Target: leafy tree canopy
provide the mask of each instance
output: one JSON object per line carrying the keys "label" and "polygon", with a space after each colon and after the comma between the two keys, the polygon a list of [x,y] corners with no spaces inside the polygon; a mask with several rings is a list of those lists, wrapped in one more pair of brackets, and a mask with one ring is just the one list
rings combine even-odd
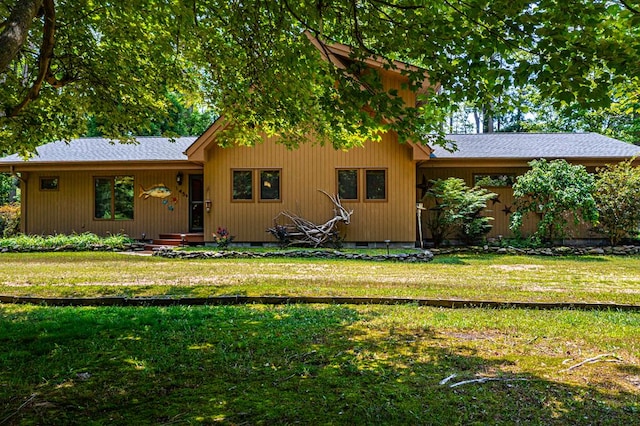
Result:
{"label": "leafy tree canopy", "polygon": [[[0,154],[17,151],[30,152],[40,144],[56,139],[70,139],[86,132],[87,117],[95,117],[103,136],[125,138],[142,128],[150,128],[159,114],[167,116],[173,105],[165,93],[181,93],[190,104],[209,103],[229,121],[227,143],[255,143],[259,128],[282,136],[284,142],[295,147],[310,132],[338,148],[347,148],[378,137],[380,130],[397,129],[401,139],[423,140],[423,134],[440,133],[443,113],[451,105],[465,100],[496,111],[512,108],[510,88],[532,85],[555,105],[578,104],[592,108],[607,106],[612,100],[610,89],[624,82],[629,85],[618,101],[637,98],[640,82],[640,10],[625,0],[526,1],[522,0],[326,0],[314,1],[170,0],[118,0],[99,2],[88,0],[2,0],[0,10]],[[380,81],[369,74],[365,84],[353,77],[360,72],[354,67],[338,68],[322,60],[319,51],[306,39],[304,29],[322,43],[340,42],[353,46],[353,60],[377,55],[392,69],[398,59],[423,68],[403,71],[409,78],[411,88],[418,89],[426,71],[432,82],[442,83],[443,94],[424,93],[418,107],[405,110],[395,93],[383,91]],[[633,101],[624,107],[635,108]]]}

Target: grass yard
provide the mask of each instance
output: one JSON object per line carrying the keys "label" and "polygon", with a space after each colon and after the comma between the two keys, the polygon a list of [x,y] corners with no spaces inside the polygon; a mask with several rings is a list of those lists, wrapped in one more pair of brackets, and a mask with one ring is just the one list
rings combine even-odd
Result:
{"label": "grass yard", "polygon": [[[0,425],[42,424],[294,424],[448,425],[453,424],[640,425],[640,313],[615,311],[447,309],[414,306],[359,306],[337,305],[154,307],[55,307],[0,304]],[[442,297],[474,297],[498,300],[593,301],[640,303],[640,258],[547,258],[468,256],[443,257],[424,265],[312,260],[216,261],[190,261],[118,255],[113,253],[0,254],[0,294],[47,296],[76,295],[183,296],[292,294]]]}
{"label": "grass yard", "polygon": [[153,296],[202,297],[222,295],[337,296],[375,296],[441,298],[472,298],[485,300],[522,301],[602,302],[607,303],[636,304],[640,302],[640,257],[589,257],[555,258],[518,256],[466,255],[437,257],[432,263],[423,264],[383,263],[379,262],[275,259],[249,260],[184,260],[90,252],[86,253],[40,253],[0,255],[0,294],[29,296]]}

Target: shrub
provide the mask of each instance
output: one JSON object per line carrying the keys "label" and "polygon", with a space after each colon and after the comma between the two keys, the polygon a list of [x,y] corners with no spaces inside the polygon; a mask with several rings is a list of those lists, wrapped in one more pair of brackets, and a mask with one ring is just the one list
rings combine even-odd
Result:
{"label": "shrub", "polygon": [[5,237],[9,237],[17,235],[20,231],[20,204],[9,204],[5,205],[0,205],[0,236]]}
{"label": "shrub", "polygon": [[596,230],[606,236],[612,245],[617,244],[626,237],[635,236],[640,226],[640,169],[632,165],[632,161],[628,161],[613,165],[609,165],[599,171],[596,177],[594,197],[599,216]]}
{"label": "shrub", "polygon": [[564,160],[556,160],[548,162],[544,159],[530,161],[531,170],[516,179],[513,189],[516,211],[512,214],[510,228],[520,235],[524,215],[531,213],[538,213],[541,217],[533,237],[544,242],[550,242],[566,237],[567,231],[568,217],[572,217],[576,226],[582,220],[592,224],[599,218],[592,193],[594,188],[594,177],[586,171],[585,167],[581,165],[572,165]]}
{"label": "shrub", "polygon": [[126,249],[128,245],[132,243],[132,239],[125,235],[119,234],[106,237],[100,237],[92,233],[70,234],[69,235],[59,234],[46,236],[36,235],[18,235],[14,237],[4,238],[0,239],[0,248],[21,252],[40,251],[69,250],[81,251],[82,250],[119,250]]}
{"label": "shrub", "polygon": [[457,231],[457,236],[466,244],[470,244],[476,241],[489,232],[491,228],[490,222],[494,218],[480,215],[487,206],[487,202],[496,197],[496,194],[479,187],[469,188],[461,178],[453,178],[434,180],[423,199],[429,208],[426,220],[426,224],[431,233],[434,244],[437,248],[448,237]]}

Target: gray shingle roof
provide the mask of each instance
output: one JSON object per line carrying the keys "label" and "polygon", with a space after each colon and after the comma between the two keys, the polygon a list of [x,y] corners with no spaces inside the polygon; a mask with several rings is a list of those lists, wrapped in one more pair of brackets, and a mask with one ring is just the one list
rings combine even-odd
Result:
{"label": "gray shingle roof", "polygon": [[[28,160],[29,163],[47,163],[51,162],[62,163],[139,161],[187,161],[187,156],[183,153],[196,139],[196,137],[181,137],[172,142],[169,138],[159,137],[136,137],[138,143],[130,143],[124,144],[117,142],[112,142],[108,139],[100,138],[82,138],[73,140],[68,143],[60,141],[47,144],[37,148],[37,155]],[[24,163],[23,159],[18,155],[14,154],[0,159],[0,164],[9,164]]]}
{"label": "gray shingle roof", "polygon": [[435,147],[432,158],[481,159],[501,159],[574,158],[629,158],[640,153],[640,147],[595,133],[491,133],[487,134],[463,134],[447,135],[446,139],[454,141],[457,146],[457,151],[449,152],[440,146]]}

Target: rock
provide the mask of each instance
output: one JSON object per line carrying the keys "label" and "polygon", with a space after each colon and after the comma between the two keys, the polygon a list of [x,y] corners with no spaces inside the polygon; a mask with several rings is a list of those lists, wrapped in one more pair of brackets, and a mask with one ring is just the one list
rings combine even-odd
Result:
{"label": "rock", "polygon": [[586,251],[586,254],[591,255],[604,255],[605,253],[605,251],[601,248],[591,248]]}

